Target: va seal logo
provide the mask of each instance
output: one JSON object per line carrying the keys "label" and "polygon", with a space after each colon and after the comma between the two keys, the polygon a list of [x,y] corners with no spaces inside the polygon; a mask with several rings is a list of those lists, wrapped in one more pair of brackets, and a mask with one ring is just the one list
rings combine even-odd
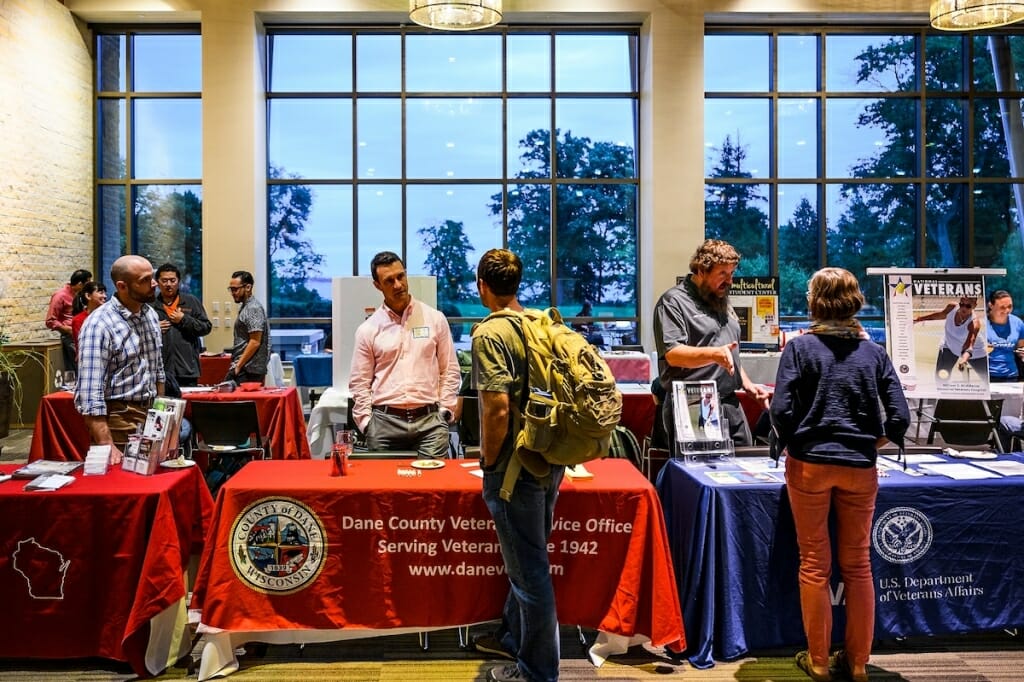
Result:
{"label": "va seal logo", "polygon": [[910,507],[895,507],[885,512],[875,521],[872,532],[872,538],[875,551],[890,563],[901,564],[911,563],[922,557],[929,549],[933,540],[933,530],[929,520],[922,512]]}
{"label": "va seal logo", "polygon": [[259,592],[270,594],[293,594],[312,584],[322,569],[327,549],[323,523],[303,502],[288,498],[264,498],[249,505],[235,520],[231,528],[230,559],[235,573],[242,582]]}

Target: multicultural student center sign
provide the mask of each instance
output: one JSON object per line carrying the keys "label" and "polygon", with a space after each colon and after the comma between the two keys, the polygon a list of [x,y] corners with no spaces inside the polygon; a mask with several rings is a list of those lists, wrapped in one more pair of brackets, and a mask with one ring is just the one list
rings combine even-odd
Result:
{"label": "multicultural student center sign", "polygon": [[908,398],[948,397],[965,398],[989,398],[987,331],[984,278],[982,274],[936,274],[890,273],[885,275],[889,353]]}

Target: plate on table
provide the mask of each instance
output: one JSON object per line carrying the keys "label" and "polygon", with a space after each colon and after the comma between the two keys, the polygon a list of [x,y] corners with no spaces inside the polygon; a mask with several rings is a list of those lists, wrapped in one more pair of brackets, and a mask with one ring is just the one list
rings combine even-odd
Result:
{"label": "plate on table", "polygon": [[174,469],[184,469],[196,465],[196,461],[182,458],[176,458],[174,459],[168,460],[161,462],[160,466],[165,468]]}
{"label": "plate on table", "polygon": [[446,463],[442,460],[428,459],[421,459],[411,462],[411,467],[419,469],[439,469],[444,467]]}
{"label": "plate on table", "polygon": [[958,451],[952,450],[947,453],[953,457],[958,458],[978,460],[993,460],[998,458],[998,454],[991,451],[965,450]]}

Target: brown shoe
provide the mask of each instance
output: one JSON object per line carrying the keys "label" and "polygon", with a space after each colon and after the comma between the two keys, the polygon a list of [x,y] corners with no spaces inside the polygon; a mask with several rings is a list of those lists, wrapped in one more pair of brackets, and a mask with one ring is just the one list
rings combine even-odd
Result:
{"label": "brown shoe", "polygon": [[841,649],[836,652],[834,659],[834,666],[838,675],[851,682],[869,682],[869,677],[866,672],[860,675],[853,674],[851,664],[846,651]]}
{"label": "brown shoe", "polygon": [[798,668],[805,672],[814,682],[832,682],[833,678],[831,672],[819,673],[814,670],[809,652],[805,650],[797,653],[795,657],[795,661]]}

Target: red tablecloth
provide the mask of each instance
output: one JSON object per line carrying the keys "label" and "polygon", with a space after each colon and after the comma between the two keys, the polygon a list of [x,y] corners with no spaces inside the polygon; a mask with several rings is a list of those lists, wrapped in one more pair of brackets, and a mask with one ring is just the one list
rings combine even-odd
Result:
{"label": "red tablecloth", "polygon": [[652,434],[657,412],[657,406],[653,396],[647,386],[640,386],[631,385],[620,387],[623,399],[623,408],[620,423],[634,433],[641,446],[644,438]]}
{"label": "red tablecloth", "polygon": [[647,354],[636,351],[611,351],[602,353],[603,358],[609,366],[617,382],[651,383],[651,358]]}
{"label": "red tablecloth", "polygon": [[[358,460],[347,477],[328,477],[330,462],[315,460],[308,462],[257,461],[246,466],[226,483],[217,501],[212,534],[202,557],[192,605],[202,611],[203,625],[260,640],[259,631],[289,631],[297,642],[314,630],[452,627],[499,618],[508,589],[498,542],[480,492],[482,482],[456,461],[414,477],[400,477],[396,472],[410,463],[406,460]],[[684,646],[681,612],[661,507],[653,488],[629,461],[605,460],[586,465],[596,475],[592,481],[564,481],[556,507],[551,556],[559,621],[628,636],[646,634],[655,645]]]}
{"label": "red tablecloth", "polygon": [[[118,466],[103,476],[81,476],[69,486],[53,492],[23,492],[24,481],[16,479],[0,484],[0,594],[5,612],[0,621],[0,657],[37,658],[100,657],[129,662],[137,675],[158,674],[181,654],[169,641],[163,641],[162,664],[146,666],[146,649],[152,637],[155,647],[167,633],[151,632],[151,620],[186,597],[185,577],[193,547],[198,549],[208,529],[214,507],[208,489],[195,467],[145,476],[124,472]],[[187,619],[176,634],[188,649]],[[0,465],[0,472],[9,473],[19,465]]]}
{"label": "red tablecloth", "polygon": [[214,385],[223,382],[230,366],[231,360],[231,355],[227,353],[213,355],[200,355],[200,364],[201,374],[198,381],[198,385]]}
{"label": "red tablecloth", "polygon": [[[242,400],[254,400],[256,404],[262,429],[270,439],[273,459],[309,459],[310,453],[302,407],[294,386],[249,392],[218,393],[214,392],[188,393],[184,396],[187,401]],[[90,439],[84,420],[74,407],[72,395],[68,392],[62,391],[45,395],[39,404],[28,461],[39,459],[64,460],[82,460],[87,450]],[[190,412],[186,405],[186,418]]]}

